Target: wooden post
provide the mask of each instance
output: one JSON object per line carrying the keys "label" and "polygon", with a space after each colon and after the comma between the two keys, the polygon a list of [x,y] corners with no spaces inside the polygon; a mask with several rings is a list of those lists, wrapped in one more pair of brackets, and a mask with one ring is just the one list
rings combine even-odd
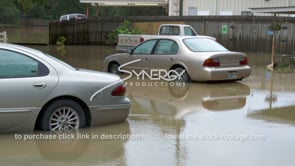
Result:
{"label": "wooden post", "polygon": [[272,110],[272,105],[274,100],[273,91],[273,71],[271,71],[270,84],[270,94],[269,105],[269,109]]}
{"label": "wooden post", "polygon": [[169,16],[169,2],[167,6],[164,6],[164,7],[166,11],[166,16]]}
{"label": "wooden post", "polygon": [[100,16],[99,15],[99,6],[97,2],[96,7],[96,17]]}
{"label": "wooden post", "polygon": [[86,13],[87,19],[89,16],[89,5],[90,4],[86,3]]}
{"label": "wooden post", "polygon": [[275,63],[274,65],[274,62],[275,46],[275,42],[276,30],[276,26],[277,22],[276,17],[276,13],[274,13],[273,26],[273,32],[272,43],[272,47],[271,64],[267,65],[267,69],[271,71],[273,71]]}
{"label": "wooden post", "polygon": [[6,31],[2,31],[4,32],[0,32],[0,42],[5,42],[6,44],[7,40],[8,40]]}
{"label": "wooden post", "polygon": [[[276,30],[274,25],[273,35],[272,42],[272,54],[271,61],[272,65],[274,65],[274,61],[275,47],[275,40]],[[274,24],[275,26],[277,22],[276,19],[276,13],[274,13]]]}

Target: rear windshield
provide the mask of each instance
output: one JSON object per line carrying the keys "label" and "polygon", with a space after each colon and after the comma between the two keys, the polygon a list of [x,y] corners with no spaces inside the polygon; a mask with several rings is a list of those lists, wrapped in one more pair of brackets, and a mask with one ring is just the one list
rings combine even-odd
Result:
{"label": "rear windshield", "polygon": [[187,38],[189,39],[184,39],[183,42],[186,46],[189,49],[193,52],[215,52],[224,51],[228,51],[227,49],[217,42],[211,39],[203,38]]}
{"label": "rear windshield", "polygon": [[178,26],[162,26],[160,30],[160,34],[163,35],[179,35],[180,34],[180,30]]}

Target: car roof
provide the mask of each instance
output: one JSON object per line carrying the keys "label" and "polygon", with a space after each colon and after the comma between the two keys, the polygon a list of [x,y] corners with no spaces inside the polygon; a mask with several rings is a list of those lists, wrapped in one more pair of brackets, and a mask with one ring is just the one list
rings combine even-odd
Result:
{"label": "car roof", "polygon": [[61,15],[61,18],[63,16],[76,15],[80,15],[87,16],[85,14],[79,13],[68,13],[70,14]]}
{"label": "car roof", "polygon": [[10,49],[18,51],[30,53],[35,55],[38,54],[38,55],[43,54],[40,50],[35,49],[28,47],[23,46],[15,44],[8,43],[4,43],[0,42],[0,48],[9,49]]}
{"label": "car roof", "polygon": [[[46,54],[39,50],[28,47],[23,46],[15,44],[6,43],[0,42],[0,49],[5,49],[14,51],[28,55],[33,58],[35,58],[42,61],[42,62],[46,62],[48,65],[55,66],[55,68],[61,68],[59,67],[65,68],[64,65],[59,65],[62,64],[58,62]],[[70,65],[66,65],[68,66]],[[65,67],[67,68],[69,67]]]}
{"label": "car roof", "polygon": [[160,27],[165,26],[173,26],[186,27],[191,27],[191,25],[185,24],[161,24]]}
{"label": "car roof", "polygon": [[210,39],[214,40],[214,37],[208,36],[199,35],[197,36],[184,36],[168,35],[158,35],[150,39],[145,40],[145,41],[149,40],[158,39],[168,39],[177,40],[190,39],[194,38],[199,39]]}

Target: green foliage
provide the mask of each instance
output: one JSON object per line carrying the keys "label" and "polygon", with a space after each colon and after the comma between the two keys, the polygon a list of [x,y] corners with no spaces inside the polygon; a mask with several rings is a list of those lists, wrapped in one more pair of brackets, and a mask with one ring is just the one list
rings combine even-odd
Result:
{"label": "green foliage", "polygon": [[21,16],[33,18],[52,19],[59,19],[60,15],[71,13],[85,13],[85,4],[80,2],[79,0],[0,0],[0,17],[16,17]]}
{"label": "green foliage", "polygon": [[14,1],[10,0],[1,0],[0,3],[0,17],[13,17],[18,16],[20,12],[16,5]]}
{"label": "green foliage", "polygon": [[[60,15],[71,13],[85,13],[86,9],[86,3],[80,3],[80,0],[0,0],[0,17],[17,17],[21,16],[33,18],[50,19],[59,19]],[[112,7],[106,6],[101,6],[97,7],[92,5],[88,5],[90,17],[96,17],[96,10],[98,10],[100,16],[147,16],[147,15],[151,16],[155,16],[166,15],[166,9],[162,7],[138,7],[132,6],[126,7],[116,6]]]}
{"label": "green foliage", "polygon": [[271,31],[277,31],[281,30],[281,25],[278,23],[274,23],[272,24],[267,28]]}
{"label": "green foliage", "polygon": [[280,64],[279,64],[277,69],[274,71],[282,73],[292,72],[292,68],[290,64],[284,63]]}
{"label": "green foliage", "polygon": [[64,55],[66,54],[65,45],[64,46],[66,39],[66,37],[62,36],[60,36],[56,42],[56,49],[59,54],[63,56]]}
{"label": "green foliage", "polygon": [[57,46],[56,49],[59,55],[64,56],[66,53],[65,47],[63,46]]}
{"label": "green foliage", "polygon": [[66,39],[66,37],[62,36],[60,36],[56,42],[56,45],[59,46],[64,46]]}
{"label": "green foliage", "polygon": [[[54,14],[56,19],[58,19],[60,15],[62,15],[72,13],[85,13],[86,8],[84,3],[80,3],[80,1],[78,0],[51,0],[54,1],[54,5],[52,5],[53,7],[52,12],[53,10],[52,14]],[[90,4],[89,6],[91,6]]]}
{"label": "green foliage", "polygon": [[166,9],[162,7],[142,7],[136,6],[120,7],[101,6],[99,9],[100,16],[160,16],[167,15],[166,13]]}
{"label": "green foliage", "polygon": [[34,6],[38,5],[32,1],[34,0],[17,0],[17,4],[19,5],[21,9],[24,13],[23,14],[25,17],[34,7]]}
{"label": "green foliage", "polygon": [[124,20],[126,21],[122,22],[116,30],[112,32],[108,33],[107,38],[107,44],[116,44],[118,40],[118,34],[140,34],[141,32],[137,29],[131,29],[130,26],[130,22],[128,20]]}

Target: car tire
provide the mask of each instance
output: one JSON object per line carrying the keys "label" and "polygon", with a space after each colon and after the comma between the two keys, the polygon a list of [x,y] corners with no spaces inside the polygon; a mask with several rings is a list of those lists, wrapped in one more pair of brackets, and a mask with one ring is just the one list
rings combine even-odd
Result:
{"label": "car tire", "polygon": [[83,110],[81,106],[76,102],[72,100],[66,99],[61,99],[63,100],[58,100],[54,102],[47,107],[43,113],[40,123],[40,129],[43,130],[58,131],[62,130],[66,130],[82,128],[86,126],[86,118]]}
{"label": "car tire", "polygon": [[189,75],[185,69],[181,67],[175,67],[177,68],[173,69],[179,73],[183,72],[184,71],[185,71],[182,75],[180,79],[176,81],[187,82],[191,82],[191,79]]}
{"label": "car tire", "polygon": [[187,85],[183,84],[183,86],[179,86],[175,85],[171,86],[170,84],[168,87],[168,89],[171,95],[176,98],[182,98],[187,95],[189,88],[190,90],[190,85]]}
{"label": "car tire", "polygon": [[118,74],[120,73],[118,69],[119,68],[119,64],[117,63],[111,63],[108,68],[108,71],[109,73]]}

